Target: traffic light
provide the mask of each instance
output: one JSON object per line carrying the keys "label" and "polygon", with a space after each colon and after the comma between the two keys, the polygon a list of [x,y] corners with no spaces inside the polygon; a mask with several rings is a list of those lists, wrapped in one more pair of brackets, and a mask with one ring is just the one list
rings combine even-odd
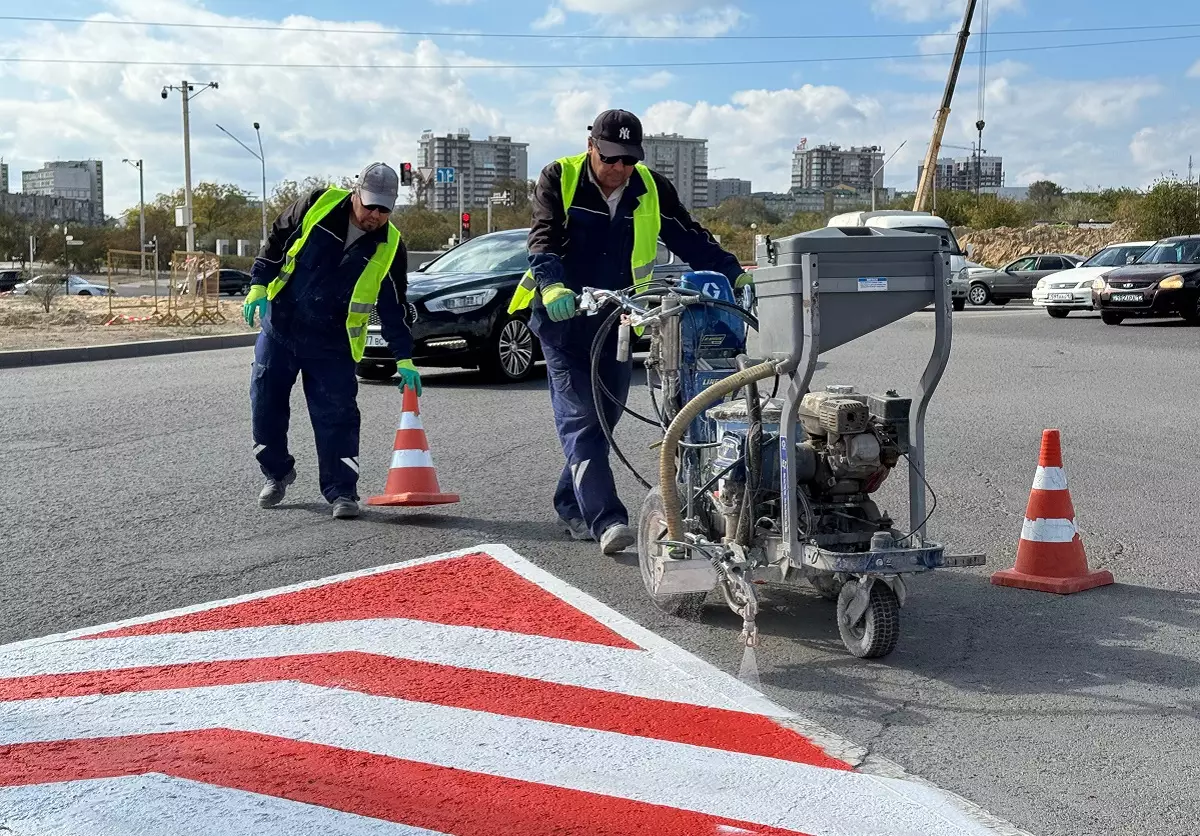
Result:
{"label": "traffic light", "polygon": [[413,176],[413,170],[412,163],[408,162],[402,163],[400,176],[401,184],[407,186],[412,184]]}
{"label": "traffic light", "polygon": [[470,227],[471,217],[469,212],[463,212],[461,216],[461,238],[465,240],[470,237]]}

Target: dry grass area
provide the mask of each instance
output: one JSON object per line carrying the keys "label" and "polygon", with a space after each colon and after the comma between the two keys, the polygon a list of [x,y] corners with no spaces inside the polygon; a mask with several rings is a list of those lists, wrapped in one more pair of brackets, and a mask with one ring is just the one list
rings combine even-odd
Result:
{"label": "dry grass area", "polygon": [[[152,319],[140,322],[118,321],[106,326],[111,318],[108,299],[72,296],[55,298],[48,315],[36,299],[25,296],[2,296],[0,300],[0,351],[45,348],[90,346],[144,340],[157,340],[223,334],[245,333],[249,331],[243,320],[240,302],[220,301],[217,308],[225,320],[214,324],[192,325],[165,325]],[[114,301],[114,313],[136,318],[154,315],[154,300],[150,297],[141,298],[123,297]],[[159,299],[159,313],[166,313],[166,300]]]}

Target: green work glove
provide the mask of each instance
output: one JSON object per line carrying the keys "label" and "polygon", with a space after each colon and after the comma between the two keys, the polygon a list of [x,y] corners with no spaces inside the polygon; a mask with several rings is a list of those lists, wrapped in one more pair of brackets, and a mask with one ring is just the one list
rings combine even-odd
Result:
{"label": "green work glove", "polygon": [[740,290],[747,286],[752,286],[754,283],[753,276],[748,272],[742,272],[737,278],[734,286],[735,290]]}
{"label": "green work glove", "polygon": [[560,283],[556,283],[544,289],[541,295],[542,301],[551,320],[555,322],[560,322],[571,319],[575,314],[575,294]]}
{"label": "green work glove", "polygon": [[267,311],[267,288],[262,285],[252,285],[243,305],[243,314],[247,325],[253,327],[256,312],[257,312],[260,324]]}
{"label": "green work glove", "polygon": [[419,398],[422,394],[422,387],[420,375],[410,358],[398,362],[398,371],[401,379],[398,384],[398,388],[403,392],[406,387],[410,387],[414,389]]}

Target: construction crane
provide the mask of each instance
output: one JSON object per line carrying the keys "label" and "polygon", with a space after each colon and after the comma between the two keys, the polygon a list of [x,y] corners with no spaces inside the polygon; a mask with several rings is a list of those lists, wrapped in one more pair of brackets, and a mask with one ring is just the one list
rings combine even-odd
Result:
{"label": "construction crane", "polygon": [[970,27],[976,5],[976,0],[968,0],[941,105],[935,116],[933,136],[928,148],[924,165],[914,201],[914,211],[922,211],[931,193],[942,139],[950,111],[954,92],[970,32]]}

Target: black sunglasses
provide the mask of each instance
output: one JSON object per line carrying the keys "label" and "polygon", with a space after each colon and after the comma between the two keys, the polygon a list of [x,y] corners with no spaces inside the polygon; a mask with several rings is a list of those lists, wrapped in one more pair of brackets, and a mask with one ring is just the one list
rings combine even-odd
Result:
{"label": "black sunglasses", "polygon": [[634,167],[639,161],[637,157],[630,155],[621,155],[609,157],[602,154],[597,150],[597,154],[601,162],[607,165],[614,165],[619,162],[623,163],[626,167]]}
{"label": "black sunglasses", "polygon": [[392,210],[385,206],[375,205],[365,205],[365,208],[370,211],[386,214],[390,214]]}

